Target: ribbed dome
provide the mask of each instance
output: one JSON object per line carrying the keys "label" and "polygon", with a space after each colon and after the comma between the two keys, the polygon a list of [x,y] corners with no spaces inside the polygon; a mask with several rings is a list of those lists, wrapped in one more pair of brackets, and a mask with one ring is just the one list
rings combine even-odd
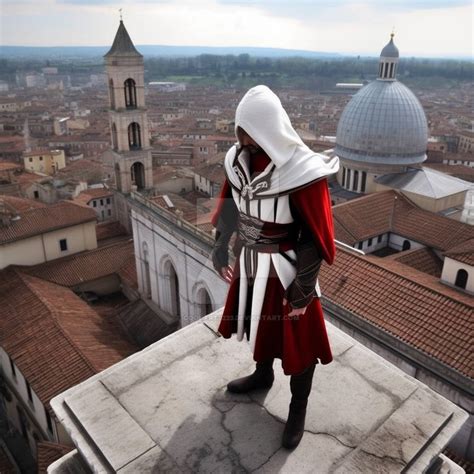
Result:
{"label": "ribbed dome", "polygon": [[397,81],[376,80],[361,89],[350,101],[345,108],[338,123],[335,152],[339,157],[367,163],[405,165],[419,163],[426,159],[426,153],[428,134],[427,121],[422,107],[415,95],[405,86]]}

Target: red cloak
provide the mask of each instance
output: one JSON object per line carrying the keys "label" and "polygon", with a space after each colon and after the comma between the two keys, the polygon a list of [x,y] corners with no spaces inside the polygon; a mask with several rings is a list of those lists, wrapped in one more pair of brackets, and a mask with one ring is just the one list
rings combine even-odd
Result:
{"label": "red cloak", "polygon": [[[285,291],[272,264],[271,265],[255,345],[254,360],[260,362],[275,358],[281,359],[285,375],[299,374],[314,363],[328,364],[333,360],[320,301],[317,297],[313,297],[304,314],[290,319],[287,314],[291,309],[288,304],[284,305],[283,300]],[[328,264],[332,264],[335,256],[334,235],[330,196],[326,177],[294,192],[289,195],[292,206],[298,211],[299,217],[311,231],[321,256]],[[237,257],[232,279],[218,331],[225,338],[230,338],[237,330],[237,316],[239,297],[239,260]],[[233,200],[229,183],[226,181],[222,188],[216,212],[211,222],[216,225],[225,203]],[[261,171],[268,163],[269,158],[265,155],[252,163],[255,171]]]}

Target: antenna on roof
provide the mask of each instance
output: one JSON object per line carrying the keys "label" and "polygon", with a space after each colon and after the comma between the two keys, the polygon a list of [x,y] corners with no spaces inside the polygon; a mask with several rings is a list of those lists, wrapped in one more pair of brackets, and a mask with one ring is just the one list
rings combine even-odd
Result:
{"label": "antenna on roof", "polygon": [[119,8],[120,20],[121,22],[123,20],[122,15],[122,8]]}

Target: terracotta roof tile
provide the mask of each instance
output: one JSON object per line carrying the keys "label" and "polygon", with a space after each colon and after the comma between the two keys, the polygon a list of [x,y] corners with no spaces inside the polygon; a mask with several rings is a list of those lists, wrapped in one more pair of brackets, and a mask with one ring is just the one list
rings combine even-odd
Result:
{"label": "terracotta roof tile", "polygon": [[122,267],[127,264],[129,259],[134,257],[133,241],[122,241],[117,243],[54,260],[30,267],[18,267],[22,272],[62,286],[73,287],[82,283],[95,280],[119,272]]}
{"label": "terracotta roof tile", "polygon": [[116,237],[122,236],[126,236],[127,232],[125,228],[117,221],[113,221],[109,222],[104,222],[96,224],[96,230],[97,240],[99,241]]}
{"label": "terracotta roof tile", "polygon": [[125,264],[121,267],[118,273],[121,280],[127,285],[133,289],[138,290],[138,281],[136,268],[135,255],[129,257]]}
{"label": "terracotta roof tile", "polygon": [[390,191],[372,194],[334,206],[333,211],[336,235],[336,239],[341,241],[349,245],[353,245],[362,240],[388,232],[390,225],[391,212],[393,208],[395,193]]}
{"label": "terracotta roof tile", "polygon": [[420,249],[414,249],[392,255],[392,259],[428,274],[435,276],[439,278],[441,276],[443,263],[441,259],[429,248],[422,248]]}
{"label": "terracotta roof tile", "polygon": [[46,474],[48,466],[68,453],[75,448],[50,442],[42,441],[37,444],[37,474]]}
{"label": "terracotta roof tile", "polygon": [[18,163],[8,162],[4,161],[0,161],[0,172],[4,172],[14,170],[21,169],[22,167],[22,165]]}
{"label": "terracotta roof tile", "polygon": [[414,269],[407,270],[407,266],[395,261],[366,256],[360,256],[339,247],[333,266],[323,265],[320,278],[323,296],[337,305],[351,312],[408,344],[456,370],[466,376],[474,378],[474,368],[472,364],[471,342],[473,331],[473,315],[474,298],[443,285],[437,278]]}
{"label": "terracotta roof tile", "polygon": [[123,359],[134,352],[135,348],[117,334],[110,323],[102,318],[81,299],[68,289],[22,273],[11,267],[0,272],[0,344],[12,358],[42,402],[47,405],[53,397]]}
{"label": "terracotta roof tile", "polygon": [[70,202],[61,202],[51,206],[29,210],[21,213],[20,219],[12,221],[8,226],[0,227],[0,245],[7,243],[12,242],[58,229],[96,220],[96,215],[93,209],[82,207]]}
{"label": "terracotta roof tile", "polygon": [[474,226],[469,225],[419,208],[400,193],[390,190],[371,194],[334,206],[333,211],[336,239],[352,246],[356,243],[388,232],[392,232],[439,250],[446,250],[460,242],[462,242],[474,237]]}
{"label": "terracotta roof tile", "polygon": [[451,248],[448,252],[445,252],[445,256],[469,265],[474,266],[474,238],[455,246]]}
{"label": "terracotta roof tile", "polygon": [[87,203],[94,199],[100,198],[104,198],[108,197],[113,196],[113,193],[110,189],[106,188],[90,188],[80,193],[77,199],[83,200],[83,201]]}
{"label": "terracotta roof tile", "polygon": [[16,474],[19,472],[10,457],[4,449],[2,445],[2,443],[0,443],[0,473],[3,474]]}
{"label": "terracotta roof tile", "polygon": [[2,201],[13,209],[18,213],[23,213],[30,210],[42,208],[46,208],[47,205],[39,201],[8,195],[0,195],[0,201]]}

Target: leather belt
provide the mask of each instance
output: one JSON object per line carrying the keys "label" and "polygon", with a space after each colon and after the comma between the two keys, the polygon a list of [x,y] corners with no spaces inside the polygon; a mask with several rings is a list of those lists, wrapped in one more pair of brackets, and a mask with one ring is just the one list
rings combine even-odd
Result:
{"label": "leather belt", "polygon": [[275,252],[279,251],[278,247],[283,244],[294,242],[296,238],[297,230],[295,223],[282,224],[262,221],[260,219],[241,213],[239,215],[238,229],[239,237],[243,245],[247,247],[269,251],[272,246]]}

